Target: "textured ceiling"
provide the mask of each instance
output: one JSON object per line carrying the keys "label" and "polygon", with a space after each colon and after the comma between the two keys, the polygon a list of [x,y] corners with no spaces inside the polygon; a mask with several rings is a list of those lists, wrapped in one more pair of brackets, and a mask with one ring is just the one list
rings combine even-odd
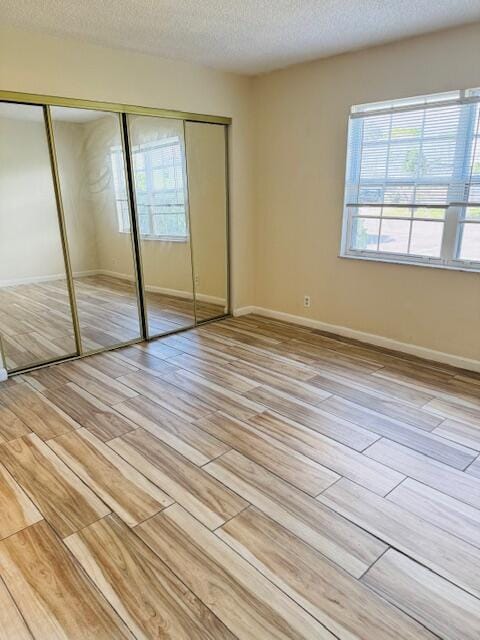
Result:
{"label": "textured ceiling", "polygon": [[268,71],[296,63],[466,23],[480,20],[480,0],[269,0],[153,0],[0,0],[0,22],[27,29],[43,31],[62,36],[73,36],[100,44],[154,54],[164,57],[199,63],[220,69],[250,74]]}

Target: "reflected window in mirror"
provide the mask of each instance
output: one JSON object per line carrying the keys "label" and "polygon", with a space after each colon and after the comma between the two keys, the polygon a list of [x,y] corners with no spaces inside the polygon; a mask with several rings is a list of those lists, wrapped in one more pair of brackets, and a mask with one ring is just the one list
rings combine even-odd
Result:
{"label": "reflected window in mirror", "polygon": [[[188,239],[188,230],[185,201],[185,189],[184,162],[181,141],[177,135],[169,138],[134,146],[132,150],[136,198],[140,233],[143,238],[184,241]],[[127,196],[125,189],[123,158],[121,148],[111,148],[111,158],[119,231],[125,233],[130,231],[130,226]]]}

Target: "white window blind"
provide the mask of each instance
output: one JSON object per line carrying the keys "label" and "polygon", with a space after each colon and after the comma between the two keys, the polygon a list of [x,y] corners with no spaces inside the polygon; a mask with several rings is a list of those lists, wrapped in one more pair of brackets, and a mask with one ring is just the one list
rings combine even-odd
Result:
{"label": "white window blind", "polygon": [[432,263],[441,266],[480,269],[480,92],[476,89],[352,107],[349,121],[344,228],[342,255],[406,262]]}

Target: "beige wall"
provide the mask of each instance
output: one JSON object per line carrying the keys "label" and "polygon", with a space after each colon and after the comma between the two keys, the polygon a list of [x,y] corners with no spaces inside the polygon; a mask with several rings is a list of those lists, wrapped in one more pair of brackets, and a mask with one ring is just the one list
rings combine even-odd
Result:
{"label": "beige wall", "polygon": [[232,117],[230,160],[231,176],[231,192],[233,287],[233,304],[237,307],[253,304],[254,259],[253,244],[254,225],[252,180],[253,174],[252,152],[253,130],[251,118],[251,79],[194,65],[126,51],[101,47],[70,39],[64,39],[4,27],[0,31],[0,89],[136,104]]}
{"label": "beige wall", "polygon": [[[256,134],[257,252],[256,305],[305,317],[469,358],[480,360],[480,275],[422,267],[339,259],[344,183],[347,122],[350,105],[480,85],[480,28],[479,24],[301,65],[259,77],[254,80]],[[312,295],[312,309],[303,309],[303,294]]]}

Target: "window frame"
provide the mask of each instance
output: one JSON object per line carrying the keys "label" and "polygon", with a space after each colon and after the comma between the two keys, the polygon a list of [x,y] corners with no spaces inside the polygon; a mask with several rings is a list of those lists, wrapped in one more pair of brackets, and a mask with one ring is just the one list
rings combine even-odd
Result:
{"label": "window frame", "polygon": [[[430,108],[434,106],[448,106],[454,104],[474,103],[478,104],[477,110],[470,109],[468,126],[460,129],[463,135],[457,135],[455,139],[455,154],[459,153],[467,162],[480,143],[480,118],[479,89],[473,89],[417,97],[363,105],[356,105],[351,108],[348,122],[344,204],[343,209],[341,243],[339,257],[346,258],[418,266],[424,266],[454,270],[480,272],[480,260],[465,259],[460,257],[462,239],[464,230],[468,224],[480,225],[480,219],[466,217],[466,211],[469,206],[476,208],[475,204],[453,203],[442,205],[430,205],[420,204],[412,205],[384,202],[379,204],[348,203],[348,187],[352,184],[360,185],[361,155],[350,151],[355,142],[354,137],[360,135],[361,126],[354,129],[351,121],[374,115],[401,113],[407,111]],[[400,252],[379,251],[382,220],[399,220],[408,221],[410,225],[407,251],[410,251],[413,224],[415,220],[437,222],[443,224],[440,253],[439,257]],[[359,218],[379,221],[377,250],[353,248],[353,231],[354,221]],[[429,209],[445,209],[445,218],[415,217],[414,208]],[[410,208],[410,216],[383,216],[383,208]],[[465,171],[459,180],[466,185],[480,184],[480,177],[472,180],[472,174],[467,179]],[[359,209],[367,207],[376,208],[379,212],[368,216],[358,214]],[[388,154],[392,145],[391,134],[388,140]],[[395,183],[394,179],[385,181],[385,185]],[[363,149],[363,140],[360,140],[359,150]],[[398,179],[397,184],[410,181]],[[424,136],[418,139],[422,146]],[[378,181],[371,181],[377,185]]]}

